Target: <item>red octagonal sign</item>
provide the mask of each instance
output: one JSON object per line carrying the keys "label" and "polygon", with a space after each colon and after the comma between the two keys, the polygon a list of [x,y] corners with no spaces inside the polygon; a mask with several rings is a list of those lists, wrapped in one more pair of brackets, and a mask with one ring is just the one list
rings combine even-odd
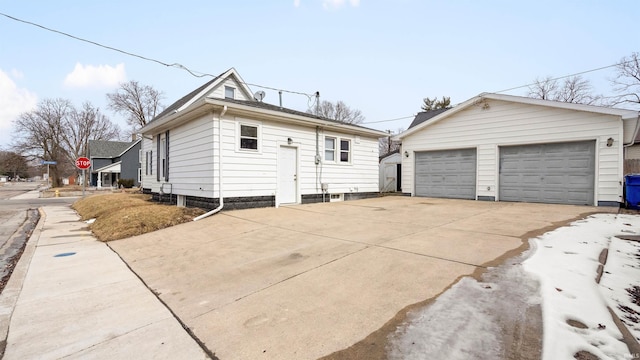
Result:
{"label": "red octagonal sign", "polygon": [[91,163],[89,159],[85,157],[80,157],[76,160],[75,164],[77,168],[82,169],[86,169],[90,168],[91,164]]}

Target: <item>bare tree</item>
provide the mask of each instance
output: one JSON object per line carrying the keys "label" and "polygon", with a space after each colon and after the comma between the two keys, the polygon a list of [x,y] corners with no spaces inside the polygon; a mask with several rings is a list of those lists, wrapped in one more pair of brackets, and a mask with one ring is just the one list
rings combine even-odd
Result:
{"label": "bare tree", "polygon": [[63,135],[64,146],[68,151],[69,160],[72,162],[80,156],[86,156],[88,152],[87,146],[89,140],[106,140],[119,139],[121,131],[119,127],[111,122],[110,120],[89,102],[84,102],[81,110],[73,109],[68,117],[67,130]]}
{"label": "bare tree", "polygon": [[450,97],[447,97],[443,96],[442,99],[437,99],[439,98],[435,97],[432,99],[428,97],[423,99],[423,104],[420,108],[424,111],[428,111],[440,109],[445,109],[450,107],[451,106],[451,102]]}
{"label": "bare tree", "polygon": [[56,161],[57,165],[51,166],[50,171],[52,186],[56,187],[61,185],[61,176],[70,175],[76,171],[74,164],[76,158],[80,155],[84,155],[86,145],[89,139],[96,139],[109,140],[117,137],[119,129],[89,103],[85,103],[80,111],[76,110],[67,99],[45,99],[32,111],[21,114],[14,124],[15,139],[14,148],[31,160],[39,160]]}
{"label": "bare tree", "polygon": [[602,96],[592,94],[593,89],[590,82],[578,75],[566,78],[561,83],[549,76],[543,79],[536,79],[535,83],[529,87],[529,91],[528,96],[534,98],[546,100],[593,105],[597,104],[602,100]]}
{"label": "bare tree", "polygon": [[107,94],[108,102],[109,100],[108,108],[116,113],[126,116],[126,122],[132,129],[135,132],[144,126],[163,110],[164,108],[160,101],[164,98],[163,93],[150,86],[141,84],[133,80],[126,83],[121,83],[119,88],[115,92]]}
{"label": "bare tree", "polygon": [[342,101],[337,101],[335,104],[325,100],[320,103],[314,110],[308,110],[307,113],[312,113],[318,116],[350,124],[361,124],[365,119],[360,110],[354,109],[351,108]]}
{"label": "bare tree", "polygon": [[553,100],[554,97],[558,90],[558,85],[557,80],[554,80],[551,76],[547,76],[545,79],[536,78],[535,83],[529,86],[529,91],[528,96],[534,98],[545,100]]}
{"label": "bare tree", "polygon": [[[35,110],[21,114],[15,122],[14,130],[16,134],[15,141],[15,148],[32,159],[39,159],[61,163],[68,161],[68,155],[65,153],[62,140],[65,129],[65,125],[72,110],[72,105],[67,99],[46,99],[39,103]],[[61,185],[61,180],[58,166],[51,166],[51,174],[52,186],[56,187]]]}
{"label": "bare tree", "polygon": [[629,103],[636,104],[640,104],[640,53],[634,52],[628,57],[623,57],[617,65],[616,67],[617,75],[612,81],[615,91],[620,94],[616,101],[616,104]]}

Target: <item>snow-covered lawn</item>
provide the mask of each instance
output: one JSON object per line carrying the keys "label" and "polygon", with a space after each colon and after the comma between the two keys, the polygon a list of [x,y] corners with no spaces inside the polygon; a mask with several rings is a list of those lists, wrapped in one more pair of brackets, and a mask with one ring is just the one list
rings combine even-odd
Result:
{"label": "snow-covered lawn", "polygon": [[[531,249],[523,254],[487,271],[479,281],[466,276],[442,294],[432,304],[410,312],[406,320],[389,338],[387,356],[391,359],[499,359],[504,358],[539,359],[542,345],[542,360],[571,359],[578,353],[584,358],[588,353],[602,359],[640,359],[640,353],[631,352],[621,340],[622,336],[608,309],[613,310],[631,332],[633,337],[640,340],[640,299],[631,295],[640,292],[640,242],[617,239],[615,235],[640,236],[640,215],[596,214],[530,240]],[[603,249],[609,249],[599,285],[596,279]],[[542,308],[542,324],[540,324],[540,304]]]}
{"label": "snow-covered lawn", "polygon": [[[585,351],[604,359],[636,359],[640,354],[632,354],[622,340],[622,334],[614,322],[607,307],[611,308],[627,325],[636,339],[640,339],[640,304],[632,302],[634,298],[627,290],[640,285],[640,243],[615,238],[616,235],[640,235],[640,216],[608,214],[597,214],[545,234],[533,240],[534,254],[524,262],[524,268],[538,277],[542,295],[543,331],[543,360],[570,359],[578,352]],[[610,249],[599,285],[596,280],[602,249]]]}

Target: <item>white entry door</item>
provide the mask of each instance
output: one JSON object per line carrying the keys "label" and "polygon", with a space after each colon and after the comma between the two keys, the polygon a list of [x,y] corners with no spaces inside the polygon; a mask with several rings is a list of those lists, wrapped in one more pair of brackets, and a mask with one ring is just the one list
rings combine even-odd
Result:
{"label": "white entry door", "polygon": [[279,147],[278,162],[278,203],[285,204],[297,203],[297,148],[284,146]]}

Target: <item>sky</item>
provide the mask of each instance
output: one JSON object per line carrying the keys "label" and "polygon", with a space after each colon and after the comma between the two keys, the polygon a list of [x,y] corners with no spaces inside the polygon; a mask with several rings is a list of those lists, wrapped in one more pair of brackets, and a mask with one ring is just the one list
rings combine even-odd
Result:
{"label": "sky", "polygon": [[[530,1],[492,0],[483,1],[369,0],[194,1],[185,0],[169,5],[148,1],[0,1],[0,38],[0,149],[7,149],[15,135],[12,123],[20,114],[31,110],[43,99],[64,98],[79,107],[86,101],[98,107],[115,123],[126,129],[125,119],[107,108],[106,94],[114,91],[120,83],[133,80],[161,91],[166,106],[208,81],[210,77],[195,77],[181,67],[187,68],[198,74],[221,74],[233,66],[253,92],[266,91],[265,102],[278,104],[278,89],[283,91],[283,106],[305,112],[313,101],[312,93],[319,92],[321,100],[341,101],[365,115],[365,125],[375,129],[397,131],[408,127],[426,97],[450,96],[452,104],[461,103],[483,92],[495,92],[526,85],[545,76],[559,77],[612,65],[640,50],[636,15],[640,12],[640,2],[634,0],[604,1],[552,0]],[[616,75],[613,67],[584,74],[594,87],[594,92],[608,96],[613,95],[610,79]],[[147,60],[78,40],[5,17],[10,16],[143,57]],[[503,93],[524,96],[529,91],[524,87]]]}
{"label": "sky", "polygon": [[[640,217],[626,214],[596,214],[546,233],[530,240],[531,249],[497,267],[490,267],[480,281],[466,276],[442,294],[431,304],[411,311],[406,320],[390,337],[388,358],[393,359],[437,359],[502,358],[511,353],[503,336],[518,331],[517,322],[532,327],[527,314],[536,314],[527,308],[539,304],[542,308],[542,360],[571,359],[580,351],[586,351],[604,360],[638,359],[640,354],[630,353],[626,345],[618,339],[623,338],[606,307],[612,309],[635,338],[640,339],[640,325],[626,318],[640,311],[640,307],[626,290],[637,286],[640,275],[639,259],[640,243],[618,239],[616,235],[637,236],[640,232]],[[609,249],[600,283],[595,282],[602,249]],[[579,322],[572,326],[567,320]],[[507,326],[516,326],[513,331]]]}

